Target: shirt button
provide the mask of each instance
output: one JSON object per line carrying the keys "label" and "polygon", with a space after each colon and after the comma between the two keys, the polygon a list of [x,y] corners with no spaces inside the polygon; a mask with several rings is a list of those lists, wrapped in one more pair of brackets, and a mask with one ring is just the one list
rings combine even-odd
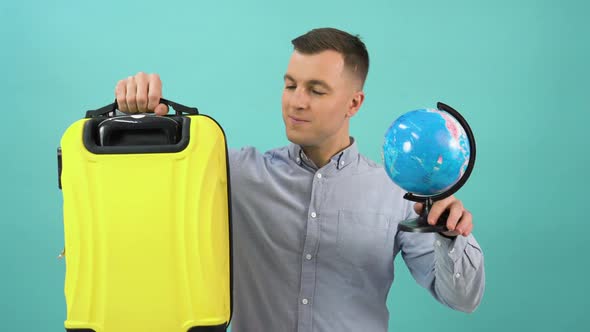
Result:
{"label": "shirt button", "polygon": [[461,274],[460,273],[456,273],[455,276],[455,278],[460,278],[461,276]]}
{"label": "shirt button", "polygon": [[316,218],[317,214],[314,212],[312,212],[311,215],[312,218]]}
{"label": "shirt button", "polygon": [[304,298],[304,300],[303,298],[301,302],[303,302],[301,303],[305,305],[308,304],[308,299]]}
{"label": "shirt button", "polygon": [[318,173],[317,176],[317,178],[321,179],[322,178],[322,174],[320,173]]}
{"label": "shirt button", "polygon": [[296,162],[299,163],[300,162],[300,158],[296,158]]}
{"label": "shirt button", "polygon": [[311,260],[312,259],[312,255],[310,254],[308,254],[305,256],[307,260]]}

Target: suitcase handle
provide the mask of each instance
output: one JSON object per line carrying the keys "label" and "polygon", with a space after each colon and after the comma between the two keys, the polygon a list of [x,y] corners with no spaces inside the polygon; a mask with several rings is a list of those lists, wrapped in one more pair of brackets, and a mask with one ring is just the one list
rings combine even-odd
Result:
{"label": "suitcase handle", "polygon": [[[178,115],[182,115],[184,113],[191,115],[198,115],[199,113],[197,107],[188,107],[166,99],[162,98],[161,97],[160,102],[174,109],[177,116]],[[86,118],[105,117],[109,117],[109,114],[114,112],[118,108],[118,104],[115,99],[114,103],[110,104],[98,109],[94,110],[90,110],[86,112]]]}

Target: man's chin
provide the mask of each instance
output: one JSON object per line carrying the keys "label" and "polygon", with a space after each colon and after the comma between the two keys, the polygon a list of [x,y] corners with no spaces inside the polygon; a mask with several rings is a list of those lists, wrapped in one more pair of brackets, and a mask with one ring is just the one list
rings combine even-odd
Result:
{"label": "man's chin", "polygon": [[294,135],[287,132],[287,138],[291,143],[302,146],[303,147],[313,145],[310,139],[308,137],[307,139],[298,135]]}

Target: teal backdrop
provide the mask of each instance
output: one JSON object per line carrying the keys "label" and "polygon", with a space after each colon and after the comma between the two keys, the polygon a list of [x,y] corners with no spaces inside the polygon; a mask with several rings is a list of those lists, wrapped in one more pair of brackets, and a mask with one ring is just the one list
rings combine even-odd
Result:
{"label": "teal backdrop", "polygon": [[478,158],[473,175],[457,195],[475,215],[475,235],[484,249],[487,281],[485,297],[476,312],[467,315],[442,306],[414,282],[400,257],[396,262],[397,275],[389,295],[390,331],[590,331],[588,308],[590,263],[588,246],[587,189],[590,184],[588,135],[590,83],[590,2],[567,0],[475,1],[471,0],[359,1],[289,1],[126,1],[20,0],[0,3],[0,154],[0,331],[63,331],[65,305],[63,293],[64,261],[56,259],[63,246],[62,198],[57,186],[56,148],[66,127],[84,115],[84,111],[112,103],[116,81],[141,71],[159,73],[164,81],[164,97],[195,107],[217,119],[226,130],[230,147],[252,145],[264,150],[287,144],[280,112],[283,75],[292,49],[289,40],[313,28],[331,26],[359,34],[368,46],[372,62],[366,86],[366,103],[352,121],[352,130],[362,152],[380,163],[383,135],[391,122],[404,112],[443,101],[457,108],[469,121],[477,138]]}

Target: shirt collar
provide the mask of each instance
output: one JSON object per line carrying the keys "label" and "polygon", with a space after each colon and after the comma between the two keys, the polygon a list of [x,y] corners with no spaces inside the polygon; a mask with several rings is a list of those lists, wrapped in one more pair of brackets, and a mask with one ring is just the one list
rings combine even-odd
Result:
{"label": "shirt collar", "polygon": [[[341,170],[348,165],[354,160],[358,158],[358,148],[355,139],[352,137],[350,137],[351,143],[348,147],[341,151],[335,154],[330,160],[330,164],[334,165],[337,170]],[[301,166],[306,165],[314,169],[317,169],[317,167],[305,154],[302,148],[298,144],[291,143],[288,148],[289,150],[289,157],[296,163]]]}

